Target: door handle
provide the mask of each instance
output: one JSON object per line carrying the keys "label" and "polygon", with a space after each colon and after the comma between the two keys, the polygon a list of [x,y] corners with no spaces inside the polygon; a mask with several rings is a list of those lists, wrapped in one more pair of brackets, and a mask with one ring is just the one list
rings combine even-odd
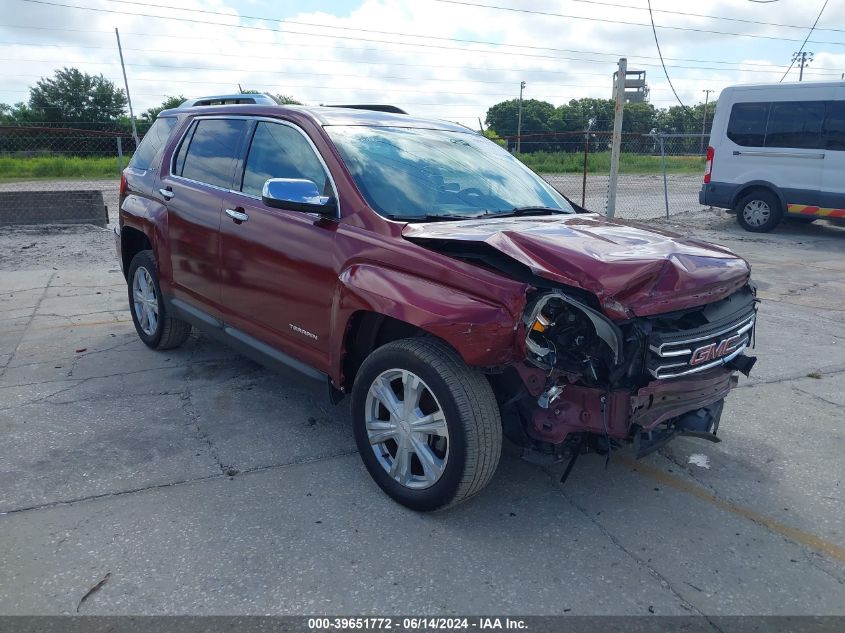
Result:
{"label": "door handle", "polygon": [[239,224],[248,220],[249,218],[248,214],[242,211],[234,209],[227,208],[225,211],[228,216],[233,219],[234,222]]}
{"label": "door handle", "polygon": [[174,197],[175,193],[168,187],[169,188],[161,188],[160,187],[159,192],[165,200],[169,200]]}

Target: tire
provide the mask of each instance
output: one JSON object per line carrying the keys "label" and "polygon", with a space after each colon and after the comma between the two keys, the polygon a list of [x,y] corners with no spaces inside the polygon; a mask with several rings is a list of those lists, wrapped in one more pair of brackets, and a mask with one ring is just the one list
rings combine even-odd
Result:
{"label": "tire", "polygon": [[735,208],[737,221],[741,227],[750,232],[768,232],[775,228],[781,220],[784,214],[781,202],[772,192],[762,189],[757,189],[742,197],[738,202]]}
{"label": "tire", "polygon": [[[149,347],[156,350],[166,350],[181,346],[191,334],[191,325],[181,320],[169,316],[162,295],[157,274],[157,267],[151,250],[144,250],[135,255],[130,264],[128,274],[128,294],[130,311],[136,331],[140,339]],[[140,301],[146,297],[146,305]]]}
{"label": "tire", "polygon": [[[414,338],[391,342],[373,352],[363,363],[357,374],[352,391],[353,427],[356,443],[367,470],[383,491],[400,504],[417,511],[433,511],[463,502],[484,488],[492,478],[501,456],[502,432],[499,410],[490,384],[483,375],[467,366],[452,348],[439,340],[428,338]],[[414,395],[415,407],[411,410],[405,408],[406,394]],[[433,432],[411,431],[413,424],[421,425],[425,421],[426,429]],[[391,415],[385,402],[390,404],[399,415]]]}

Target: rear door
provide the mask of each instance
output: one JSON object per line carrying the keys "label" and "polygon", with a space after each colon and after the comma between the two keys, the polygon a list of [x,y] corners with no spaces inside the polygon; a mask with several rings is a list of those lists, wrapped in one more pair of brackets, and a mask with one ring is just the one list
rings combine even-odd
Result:
{"label": "rear door", "polygon": [[838,88],[837,100],[829,102],[824,131],[825,141],[825,153],[821,203],[822,215],[837,217],[845,217],[845,88]]}
{"label": "rear door", "polygon": [[224,193],[231,188],[248,121],[242,118],[197,118],[188,128],[173,158],[171,168],[161,181],[159,193],[165,200],[168,210],[168,233],[172,272],[172,289],[174,298],[184,300],[212,316],[220,317],[219,234]]}
{"label": "rear door", "polygon": [[235,328],[321,370],[328,368],[331,307],[337,282],[338,264],[335,248],[336,222],[325,219],[316,214],[266,207],[261,200],[261,191],[268,178],[302,178],[311,180],[327,195],[336,196],[327,168],[303,130],[287,122],[261,119],[255,122],[240,178],[226,195],[226,208],[247,215],[248,219],[242,222],[223,214],[221,229],[221,299],[226,311],[224,320]]}

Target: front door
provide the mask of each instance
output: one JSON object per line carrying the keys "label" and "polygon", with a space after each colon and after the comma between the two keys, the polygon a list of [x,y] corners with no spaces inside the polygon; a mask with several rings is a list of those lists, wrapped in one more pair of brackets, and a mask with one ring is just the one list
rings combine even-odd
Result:
{"label": "front door", "polygon": [[[254,129],[240,179],[225,196],[225,206],[221,229],[221,298],[228,324],[324,372],[328,365],[331,308],[339,266],[334,248],[337,223],[323,219],[316,214],[266,207],[261,200],[261,191],[268,178],[305,178],[313,181],[329,195],[334,196],[326,168],[303,131],[289,123],[258,120]],[[247,219],[238,219],[226,214],[225,209],[245,215]]]}
{"label": "front door", "polygon": [[837,100],[829,102],[825,124],[824,135],[826,140],[822,191],[822,199],[820,203],[820,211],[823,216],[845,218],[845,88],[839,88],[836,96]]}

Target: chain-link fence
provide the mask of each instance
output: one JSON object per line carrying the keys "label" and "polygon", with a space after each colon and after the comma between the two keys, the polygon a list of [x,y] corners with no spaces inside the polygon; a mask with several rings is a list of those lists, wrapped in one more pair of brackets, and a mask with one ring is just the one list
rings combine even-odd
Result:
{"label": "chain-link fence", "polygon": [[0,126],[0,224],[34,224],[49,220],[63,222],[83,221],[92,216],[91,207],[102,204],[107,208],[112,222],[116,219],[118,189],[120,174],[134,151],[135,142],[130,133],[115,130],[57,126],[49,123],[29,126]]}
{"label": "chain-link fence", "polygon": [[[699,209],[698,195],[704,169],[707,135],[653,134],[622,134],[615,216],[620,218],[643,219],[667,216]],[[524,135],[520,139],[520,158],[570,199],[593,211],[606,213],[610,173],[612,132],[593,131]],[[516,139],[508,138],[508,148],[515,152]]]}
{"label": "chain-link fence", "polygon": [[[0,204],[3,217],[13,219],[26,210],[26,195],[9,195],[3,192],[61,192],[68,206],[90,200],[90,191],[100,191],[113,222],[116,217],[119,175],[136,147],[131,135],[123,130],[39,126],[0,126]],[[660,217],[699,209],[698,194],[701,184],[707,140],[705,135],[646,134],[622,134],[615,217],[637,219]],[[591,131],[523,135],[520,140],[520,158],[573,201],[595,212],[606,212],[610,169],[611,132]],[[509,149],[516,150],[516,139],[507,139]]]}

